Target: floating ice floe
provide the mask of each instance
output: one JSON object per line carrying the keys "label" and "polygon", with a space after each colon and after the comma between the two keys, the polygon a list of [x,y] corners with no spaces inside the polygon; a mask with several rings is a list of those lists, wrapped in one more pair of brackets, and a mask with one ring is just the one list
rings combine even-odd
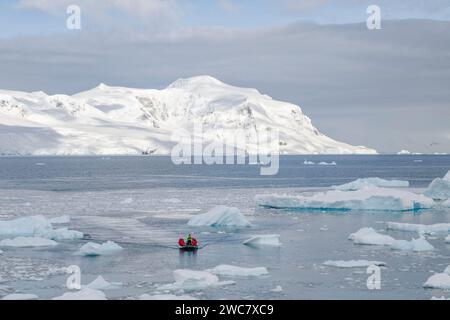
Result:
{"label": "floating ice floe", "polygon": [[270,274],[267,269],[268,268],[263,267],[247,268],[230,265],[219,265],[211,269],[206,270],[206,271],[216,275],[231,277],[235,276],[236,277],[256,277]]}
{"label": "floating ice floe", "polygon": [[193,217],[189,220],[188,225],[193,226],[200,226],[223,227],[249,227],[251,224],[240,211],[239,209],[232,207],[221,206],[217,206],[204,214],[200,214]]}
{"label": "floating ice floe", "polygon": [[448,235],[445,239],[446,244],[447,243],[450,243],[450,235]]}
{"label": "floating ice floe", "polygon": [[249,239],[243,242],[244,245],[253,246],[281,246],[282,244],[280,241],[280,235],[276,234],[271,234],[267,235],[255,235],[253,236]]}
{"label": "floating ice floe", "polygon": [[318,165],[329,166],[335,166],[338,164],[334,161],[330,162],[319,162]]}
{"label": "floating ice floe", "polygon": [[[0,221],[0,237],[14,236],[15,237],[39,237],[54,240],[71,240],[83,238],[83,233],[65,228],[53,229],[52,222],[48,219],[41,215],[36,216],[24,217],[12,220],[4,221]],[[62,220],[61,217],[56,220]]]}
{"label": "floating ice floe", "polygon": [[272,292],[282,292],[283,290],[283,288],[279,285],[277,286],[273,289],[269,290]]}
{"label": "floating ice floe", "polygon": [[83,245],[75,254],[76,255],[88,256],[111,255],[115,254],[123,250],[123,248],[114,242],[112,241],[107,241],[106,243],[100,244],[92,242],[89,242]]}
{"label": "floating ice floe", "polygon": [[37,300],[39,297],[37,295],[33,294],[25,294],[13,293],[15,294],[10,294],[5,296],[0,299],[2,300]]}
{"label": "floating ice floe", "polygon": [[144,294],[138,297],[139,300],[197,300],[197,298],[187,295],[182,295],[162,294],[156,294],[154,295]]}
{"label": "floating ice floe", "polygon": [[180,269],[173,271],[175,282],[161,286],[157,288],[162,291],[174,291],[178,290],[189,291],[195,291],[202,290],[210,288],[215,288],[235,284],[235,281],[220,281],[217,275],[207,271],[197,271],[186,269]]}
{"label": "floating ice floe", "polygon": [[328,260],[323,263],[323,265],[336,267],[341,268],[350,268],[367,267],[372,265],[381,266],[385,266],[386,264],[387,263],[378,261],[358,260],[351,260],[347,261],[339,260],[332,261],[334,260]]}
{"label": "floating ice floe", "polygon": [[411,232],[416,232],[420,234],[427,234],[444,233],[448,233],[450,229],[450,223],[442,223],[430,225],[418,224],[403,223],[393,222],[387,222],[386,225],[387,229]]}
{"label": "floating ice floe", "polygon": [[404,149],[398,152],[397,151],[397,155],[409,155],[412,153],[409,151]]}
{"label": "floating ice floe", "polygon": [[445,207],[449,207],[450,209],[450,199],[448,200],[447,200],[441,203],[441,205]]}
{"label": "floating ice floe", "polygon": [[354,191],[369,187],[409,187],[409,182],[401,180],[387,180],[376,177],[371,177],[369,178],[361,178],[351,182],[342,185],[332,186],[332,188],[336,190],[347,191]]}
{"label": "floating ice floe", "polygon": [[394,239],[393,237],[379,233],[372,228],[365,227],[350,235],[349,238],[351,240],[356,244],[365,245],[370,245],[387,246],[394,250],[411,251],[417,252],[430,251],[434,250],[434,247],[422,236],[417,239],[412,239],[411,241]]}
{"label": "floating ice floe", "polygon": [[122,283],[116,282],[109,282],[105,280],[102,276],[98,276],[96,279],[84,287],[97,290],[112,290],[120,288],[122,285]]}
{"label": "floating ice floe", "polygon": [[430,277],[428,279],[424,284],[423,286],[426,288],[437,289],[450,290],[450,264],[444,271],[443,273],[436,273]]}
{"label": "floating ice floe", "polygon": [[306,165],[315,165],[315,162],[310,161],[306,160],[304,160],[303,164]]}
{"label": "floating ice floe", "polygon": [[94,289],[88,288],[84,288],[82,289],[77,291],[71,292],[67,292],[60,296],[56,297],[55,297],[51,300],[107,300],[106,295],[102,291]]}
{"label": "floating ice floe", "polygon": [[5,239],[0,241],[0,246],[3,247],[34,247],[55,246],[59,244],[56,241],[45,238],[37,237],[15,237],[17,238],[9,239]]}
{"label": "floating ice floe", "polygon": [[417,194],[404,190],[374,187],[369,187],[360,190],[352,191],[331,190],[314,194],[310,196],[300,195],[260,195],[255,198],[256,202],[261,206],[272,208],[284,209],[311,210],[355,210],[390,211],[411,211],[433,207],[433,200],[423,195]]}
{"label": "floating ice floe", "polygon": [[133,201],[133,198],[129,197],[130,198],[127,198],[121,201],[121,204],[129,204],[133,203],[134,199]]}
{"label": "floating ice floe", "polygon": [[437,178],[432,181],[427,189],[425,190],[424,195],[425,195],[436,200],[445,200],[450,199],[450,171],[448,171],[444,178]]}

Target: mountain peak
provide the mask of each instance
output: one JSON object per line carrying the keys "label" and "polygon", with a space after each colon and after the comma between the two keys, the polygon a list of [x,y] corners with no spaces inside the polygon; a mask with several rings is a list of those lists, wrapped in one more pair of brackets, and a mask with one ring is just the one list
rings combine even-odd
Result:
{"label": "mountain peak", "polygon": [[188,78],[181,78],[175,81],[167,87],[170,88],[190,88],[194,86],[205,85],[226,85],[223,82],[211,76],[207,75],[199,75],[201,76],[196,76]]}

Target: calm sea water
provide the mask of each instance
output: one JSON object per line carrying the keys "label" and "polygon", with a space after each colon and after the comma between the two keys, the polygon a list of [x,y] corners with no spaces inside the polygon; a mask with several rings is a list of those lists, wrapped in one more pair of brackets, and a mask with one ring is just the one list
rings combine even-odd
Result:
{"label": "calm sea water", "polygon": [[[367,226],[383,231],[386,220],[429,224],[450,221],[450,210],[427,210],[417,213],[374,213],[362,212],[338,213],[305,212],[297,213],[263,209],[255,205],[254,198],[257,194],[311,192],[364,177],[377,177],[410,181],[412,191],[421,192],[434,178],[443,176],[450,168],[450,156],[436,156],[420,155],[398,156],[379,155],[375,156],[288,156],[281,158],[279,175],[273,176],[259,176],[259,166],[238,165],[218,166],[196,165],[174,166],[168,157],[0,157],[0,220],[39,214],[51,217],[70,215],[72,220],[68,227],[82,231],[98,242],[112,239],[124,247],[123,253],[113,256],[93,258],[78,257],[72,254],[86,241],[62,242],[55,248],[31,248],[5,249],[0,262],[0,296],[11,292],[33,293],[45,299],[63,294],[66,275],[49,272],[53,268],[78,264],[83,271],[82,282],[87,283],[99,275],[111,281],[124,283],[121,289],[106,291],[107,297],[118,299],[136,297],[143,293],[158,294],[158,285],[173,282],[172,271],[181,268],[203,270],[222,264],[232,264],[245,267],[267,266],[270,276],[262,278],[232,278],[236,285],[190,293],[201,299],[241,298],[294,299],[322,298],[327,299],[428,299],[432,296],[449,296],[445,291],[423,289],[422,285],[433,272],[441,272],[450,262],[450,248],[440,236],[428,239],[437,249],[430,253],[408,253],[370,246],[357,246],[347,240],[349,234]],[[237,206],[251,221],[254,227],[238,230],[216,230],[212,228],[189,228],[186,223],[191,216],[207,211],[216,205]],[[388,266],[382,270],[382,290],[371,291],[366,288],[366,269],[340,269],[322,266],[323,261],[361,259],[384,261]],[[268,234],[279,233],[283,244],[280,248],[253,249],[242,245],[242,241],[254,234]],[[174,247],[178,237],[192,231],[207,246],[196,254],[180,254]],[[388,232],[397,239],[410,239],[417,235],[403,232]],[[303,165],[305,159],[318,163],[336,161],[336,166]],[[271,291],[278,285],[282,286],[282,292]]]}

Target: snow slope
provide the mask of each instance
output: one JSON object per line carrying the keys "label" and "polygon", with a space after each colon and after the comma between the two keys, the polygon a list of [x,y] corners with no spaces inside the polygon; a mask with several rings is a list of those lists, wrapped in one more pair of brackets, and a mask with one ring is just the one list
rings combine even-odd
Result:
{"label": "snow slope", "polygon": [[247,142],[243,147],[249,153],[255,153],[256,147],[253,138],[265,132],[278,132],[280,139],[280,152],[286,154],[349,154],[353,153],[372,154],[375,150],[359,146],[352,146],[329,138],[318,131],[304,114],[299,106],[275,100],[252,89],[231,86],[209,76],[200,76],[186,79],[179,79],[163,90],[139,89],[120,87],[110,87],[102,84],[90,90],[73,95],[48,95],[43,92],[27,93],[23,92],[0,90],[0,154],[17,155],[79,155],[116,154],[140,154],[144,153],[169,154],[175,143],[171,138],[174,131],[181,128],[193,132],[194,123],[202,123],[204,143],[230,141],[234,139],[237,128],[241,130]]}

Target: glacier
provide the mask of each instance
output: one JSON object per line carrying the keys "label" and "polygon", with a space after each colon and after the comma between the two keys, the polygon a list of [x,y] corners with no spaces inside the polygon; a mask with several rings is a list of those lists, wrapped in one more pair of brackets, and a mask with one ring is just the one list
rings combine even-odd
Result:
{"label": "glacier", "polygon": [[318,131],[299,106],[289,103],[277,101],[255,89],[238,87],[226,84],[210,76],[199,76],[178,80],[162,90],[113,87],[102,84],[90,90],[71,95],[58,94],[49,95],[41,91],[32,93],[4,90],[0,90],[0,154],[7,155],[131,155],[150,154],[169,155],[175,143],[171,138],[175,130],[182,129],[192,133],[195,122],[203,125],[203,139],[205,144],[234,140],[236,130],[242,130],[244,137],[249,140],[243,147],[248,154],[253,154],[257,148],[253,138],[263,132],[274,131],[279,133],[279,146],[273,152],[284,154],[375,154],[375,150],[361,146],[354,146],[333,140]]}

